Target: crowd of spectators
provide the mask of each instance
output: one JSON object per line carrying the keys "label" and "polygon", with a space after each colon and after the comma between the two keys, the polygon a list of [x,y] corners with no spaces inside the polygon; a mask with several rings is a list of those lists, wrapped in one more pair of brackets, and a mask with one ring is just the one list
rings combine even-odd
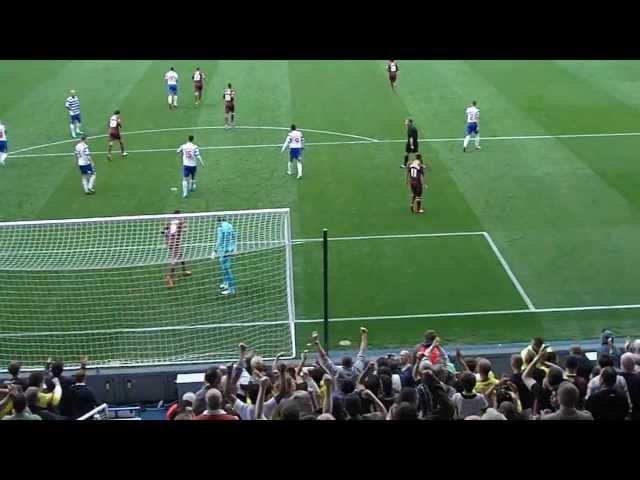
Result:
{"label": "crowd of spectators", "polygon": [[[344,356],[337,365],[327,355],[315,331],[311,337],[311,345],[315,351],[315,361],[307,366],[309,351],[304,351],[299,362],[282,362],[279,355],[269,364],[241,343],[238,349],[238,361],[228,365],[211,366],[205,373],[203,386],[197,392],[188,392],[166,411],[168,420],[461,420],[640,420],[640,340],[626,342],[622,348],[615,347],[613,332],[602,330],[600,350],[595,365],[577,345],[572,347],[562,363],[555,351],[540,338],[534,338],[522,352],[512,355],[509,372],[496,372],[490,359],[463,355],[459,349],[452,356],[441,344],[437,333],[432,330],[426,332],[423,341],[412,349],[374,359],[367,358],[368,330],[362,326],[360,348],[355,358]],[[8,366],[12,379],[0,391],[0,417],[9,420],[48,420],[77,418],[91,411],[98,403],[85,382],[86,375],[85,360],[73,378],[64,377],[62,362],[48,362],[44,372],[33,372],[26,378],[20,377],[20,365],[14,361]]]}
{"label": "crowd of spectators", "polygon": [[61,361],[52,362],[50,358],[46,363],[44,371],[35,371],[30,373],[28,377],[20,376],[21,364],[16,361],[9,363],[8,370],[11,377],[0,390],[0,420],[59,420],[76,419],[90,412],[98,406],[95,396],[91,390],[86,384],[86,358],[81,358],[80,363],[80,369],[76,371],[73,377],[64,376],[64,365]]}

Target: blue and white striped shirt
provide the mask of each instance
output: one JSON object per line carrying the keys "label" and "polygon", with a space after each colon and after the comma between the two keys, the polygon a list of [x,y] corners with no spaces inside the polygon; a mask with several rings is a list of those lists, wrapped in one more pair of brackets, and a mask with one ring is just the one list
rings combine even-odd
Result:
{"label": "blue and white striped shirt", "polygon": [[79,142],[76,146],[74,150],[78,166],[83,166],[91,164],[91,155],[87,144],[83,142]]}
{"label": "blue and white striped shirt", "polygon": [[79,98],[76,96],[71,96],[66,99],[65,103],[65,107],[68,111],[70,115],[76,115],[80,114],[80,105]]}

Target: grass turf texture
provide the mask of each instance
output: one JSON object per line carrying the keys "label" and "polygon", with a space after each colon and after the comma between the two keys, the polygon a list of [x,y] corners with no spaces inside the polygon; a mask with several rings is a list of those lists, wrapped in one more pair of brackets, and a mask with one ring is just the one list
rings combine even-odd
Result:
{"label": "grass turf texture", "polygon": [[[185,212],[282,207],[291,206],[294,238],[318,237],[325,226],[333,237],[474,231],[488,231],[537,308],[640,304],[637,243],[640,239],[640,167],[635,160],[638,136],[485,141],[481,152],[462,153],[461,142],[420,143],[424,158],[433,168],[425,196],[426,215],[410,215],[402,169],[403,143],[375,143],[309,146],[305,151],[305,176],[300,182],[284,175],[286,162],[278,147],[204,150],[207,167],[198,171],[198,191],[184,201],[171,187],[180,187],[180,163],[173,152],[138,153],[121,160],[115,145],[113,163],[96,154],[97,195],[85,198],[72,157],[7,158],[7,167],[0,169],[1,220],[17,220],[164,213],[179,208]],[[237,91],[237,124],[245,125],[311,128],[381,139],[403,139],[403,118],[412,115],[423,139],[462,137],[464,124],[463,108],[475,98],[482,112],[481,136],[555,135],[637,131],[639,62],[419,62],[401,62],[397,93],[390,90],[382,62],[351,62],[139,61],[135,62],[1,62],[0,71],[4,94],[0,100],[0,117],[8,128],[10,150],[68,139],[69,133],[63,102],[69,88],[76,88],[82,102],[83,130],[90,135],[104,135],[106,119],[116,109],[122,110],[124,140],[129,150],[175,148],[183,142],[190,130],[125,135],[138,130],[222,125],[221,91],[229,81]],[[480,236],[331,242],[331,316],[336,317],[386,316],[527,308],[484,239]],[[535,334],[551,339],[575,339],[596,336],[604,325],[620,335],[637,334],[636,309],[596,311],[503,314],[334,322],[331,327],[332,345],[344,338],[356,343],[360,323],[370,326],[372,347],[414,344],[428,327],[440,330],[444,342],[461,343],[523,341]],[[321,244],[294,245],[296,308],[298,320],[321,318]],[[193,130],[200,147],[282,143],[285,130]],[[182,77],[179,110],[169,111],[163,75],[172,64]],[[197,64],[208,74],[202,106],[194,108],[189,75]],[[306,142],[336,142],[357,140],[329,134],[307,132]],[[321,323],[298,323],[298,348]],[[69,152],[72,142],[26,152],[30,154]],[[106,138],[90,140],[92,151],[106,151]]]}

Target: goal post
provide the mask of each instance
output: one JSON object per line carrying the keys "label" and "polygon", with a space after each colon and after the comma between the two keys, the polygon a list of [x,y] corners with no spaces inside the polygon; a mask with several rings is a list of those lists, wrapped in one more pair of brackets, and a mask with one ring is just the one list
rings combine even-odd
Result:
{"label": "goal post", "polygon": [[[0,365],[7,365],[10,360],[20,360],[26,368],[40,368],[48,356],[76,365],[80,357],[87,354],[90,366],[152,365],[231,361],[237,358],[237,344],[244,341],[257,354],[269,359],[283,351],[286,357],[295,357],[295,314],[290,215],[289,209],[253,210],[0,223]],[[223,219],[233,228],[233,247],[225,254],[218,252],[217,233]],[[222,287],[224,269],[231,275],[235,293]],[[171,273],[173,287],[168,286],[167,275]],[[181,225],[176,237],[174,224]]]}

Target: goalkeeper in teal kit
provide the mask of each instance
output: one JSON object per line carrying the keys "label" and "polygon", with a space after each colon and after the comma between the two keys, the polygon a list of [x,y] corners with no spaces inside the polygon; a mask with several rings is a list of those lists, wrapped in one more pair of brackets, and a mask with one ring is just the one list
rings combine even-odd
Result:
{"label": "goalkeeper in teal kit", "polygon": [[224,218],[219,218],[216,233],[216,242],[212,258],[218,258],[222,270],[223,278],[223,282],[220,286],[222,295],[231,295],[235,294],[235,288],[233,278],[231,271],[231,258],[236,250],[236,235],[233,226]]}

